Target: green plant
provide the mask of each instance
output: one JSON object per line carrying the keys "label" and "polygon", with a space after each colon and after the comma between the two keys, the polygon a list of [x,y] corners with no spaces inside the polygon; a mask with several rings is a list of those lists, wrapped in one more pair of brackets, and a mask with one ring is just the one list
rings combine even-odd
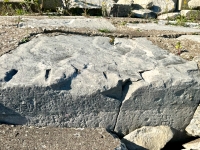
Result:
{"label": "green plant", "polygon": [[105,28],[106,29],[98,29],[99,32],[106,33],[111,33],[111,31],[110,30]]}
{"label": "green plant", "polygon": [[180,41],[176,43],[175,47],[178,51],[178,53],[176,54],[180,55],[181,54],[181,50],[182,46],[181,47],[181,42]]}

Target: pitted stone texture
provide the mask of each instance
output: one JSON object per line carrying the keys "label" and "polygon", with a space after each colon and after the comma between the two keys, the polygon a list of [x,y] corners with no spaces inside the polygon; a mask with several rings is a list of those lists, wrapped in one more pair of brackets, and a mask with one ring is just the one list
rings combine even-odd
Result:
{"label": "pitted stone texture", "polygon": [[200,1],[198,0],[190,0],[188,3],[188,7],[192,9],[195,9],[200,8]]}
{"label": "pitted stone texture", "polygon": [[159,150],[163,148],[166,144],[166,143],[172,139],[173,135],[173,133],[170,127],[166,126],[159,126],[155,127],[145,126],[144,127],[137,129],[124,137],[123,136],[122,143],[123,141],[126,145],[128,149],[133,150],[147,150],[145,149],[152,150]]}
{"label": "pitted stone texture", "polygon": [[200,138],[195,140],[194,140],[184,144],[183,145],[184,148],[190,150],[199,150],[200,148]]}
{"label": "pitted stone texture", "polygon": [[200,124],[200,106],[198,106],[190,123],[186,128],[187,133],[193,136],[197,136],[200,137],[200,132],[199,128]]}
{"label": "pitted stone texture", "polygon": [[[155,58],[157,61],[155,68],[141,71],[140,72],[142,78],[143,79],[137,82],[132,82],[129,86],[128,91],[124,100],[122,104],[115,128],[115,131],[124,135],[142,126],[147,126],[168,125],[174,128],[178,131],[182,132],[189,123],[199,102],[199,73],[198,68],[196,63],[192,62],[186,62],[180,58],[176,57],[171,54],[166,57],[166,52],[159,56],[154,55],[157,54],[156,50],[157,48],[147,42],[143,42],[143,39],[138,39],[144,45],[140,45],[143,50],[146,50],[146,55],[151,58],[152,62]],[[154,51],[149,52],[148,49],[154,49]],[[144,64],[150,65],[150,63],[146,63]]]}
{"label": "pitted stone texture", "polygon": [[155,46],[145,38],[129,39],[115,38],[114,44],[110,44],[110,37],[91,37],[75,35],[66,35],[52,36],[38,35],[29,42],[21,45],[15,50],[0,57],[0,113],[0,121],[5,123],[44,126],[48,125],[53,126],[80,127],[102,127],[110,130],[114,130],[120,134],[125,134],[138,128],[145,125],[168,125],[180,131],[185,129],[191,119],[199,101],[199,73],[196,62],[188,62]]}
{"label": "pitted stone texture", "polygon": [[173,12],[175,10],[177,2],[177,0],[152,0],[153,2],[153,8],[152,6],[151,10],[159,14],[162,13]]}

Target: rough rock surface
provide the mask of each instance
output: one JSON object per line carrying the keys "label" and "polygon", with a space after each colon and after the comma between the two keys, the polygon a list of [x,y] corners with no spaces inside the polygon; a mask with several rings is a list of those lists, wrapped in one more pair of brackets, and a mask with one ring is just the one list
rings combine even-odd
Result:
{"label": "rough rock surface", "polygon": [[135,2],[132,0],[118,0],[117,4],[122,4],[131,5]]}
{"label": "rough rock surface", "polygon": [[[130,132],[142,126],[168,125],[179,131],[183,131],[190,121],[196,108],[199,101],[198,95],[199,89],[199,76],[198,69],[195,63],[191,62],[185,62],[175,56],[170,55],[170,57],[166,57],[166,53],[163,51],[159,55],[161,56],[156,56],[156,48],[147,41],[143,42],[143,39],[139,39],[142,44],[141,48],[144,50],[150,49],[154,49],[155,51],[150,52],[146,51],[146,55],[151,56],[151,61],[153,61],[153,58],[157,60],[157,66],[153,66],[156,64],[145,61],[146,69],[143,67],[141,60],[138,60],[140,64],[139,68],[144,68],[139,70],[142,79],[135,82],[131,79],[132,83],[128,86],[128,91],[121,106],[115,129],[116,133],[122,133],[125,135]],[[144,56],[140,51],[137,55]],[[136,66],[135,62],[133,62],[131,66]],[[146,60],[148,58],[146,56],[142,60]],[[183,69],[183,68],[184,65],[189,66]],[[195,75],[191,72],[196,72]],[[137,56],[134,57],[138,59]],[[171,56],[174,58],[170,58]]]}
{"label": "rough rock surface", "polygon": [[26,43],[21,45],[15,50],[0,57],[0,108],[0,121],[5,123],[44,126],[48,125],[53,126],[80,127],[103,127],[117,132],[121,134],[125,134],[138,128],[147,125],[153,126],[165,124],[171,126],[179,131],[183,131],[191,119],[199,101],[199,80],[197,77],[199,74],[196,62],[188,62],[155,46],[145,38],[131,39],[116,38],[114,39],[106,37],[90,37],[74,35],[62,35],[49,37],[44,35],[40,35]]}
{"label": "rough rock surface", "polygon": [[193,136],[199,136],[200,138],[200,132],[199,128],[200,124],[200,106],[198,106],[190,123],[186,128],[187,133]]}
{"label": "rough rock surface", "polygon": [[132,17],[143,18],[147,19],[148,18],[156,18],[157,16],[157,14],[152,11],[148,9],[140,9],[138,10],[132,10]]}
{"label": "rough rock surface", "polygon": [[173,13],[170,13],[162,14],[157,17],[157,19],[163,20],[170,19],[174,19],[179,15],[181,14],[177,12]]}
{"label": "rough rock surface", "polygon": [[197,140],[194,140],[190,142],[183,144],[183,147],[189,150],[199,150],[200,148],[200,139],[195,139]]}
{"label": "rough rock surface", "polygon": [[36,149],[41,150],[45,149],[52,150],[65,150],[63,149],[70,150],[88,150],[92,149],[103,150],[127,150],[123,143],[121,143],[119,139],[115,138],[104,129],[100,128],[93,129],[93,128],[89,129],[88,127],[87,129],[81,128],[62,128],[44,127],[40,128],[31,126],[30,127],[26,126],[16,126],[0,125],[0,142],[1,150],[9,150],[13,149],[14,150],[34,150]]}
{"label": "rough rock surface", "polygon": [[166,143],[172,139],[173,135],[173,133],[170,127],[166,126],[159,126],[153,127],[147,126],[143,126],[143,127],[136,130],[123,137],[122,142],[124,142],[129,150],[136,150],[140,149],[143,150],[147,149],[152,150],[159,150],[163,148],[166,144]]}
{"label": "rough rock surface", "polygon": [[153,7],[150,9],[153,11],[160,14],[161,13],[165,13],[174,11],[176,7],[177,1],[178,0],[152,0],[153,2]]}
{"label": "rough rock surface", "polygon": [[193,9],[200,8],[200,1],[198,0],[190,0],[188,3],[188,7]]}
{"label": "rough rock surface", "polygon": [[142,0],[144,1],[138,0],[134,0],[133,8],[136,9],[150,9],[153,5],[153,1],[151,0]]}
{"label": "rough rock surface", "polygon": [[196,19],[194,20],[199,19],[200,19],[200,12],[197,10],[181,10],[181,15],[187,17],[189,19]]}

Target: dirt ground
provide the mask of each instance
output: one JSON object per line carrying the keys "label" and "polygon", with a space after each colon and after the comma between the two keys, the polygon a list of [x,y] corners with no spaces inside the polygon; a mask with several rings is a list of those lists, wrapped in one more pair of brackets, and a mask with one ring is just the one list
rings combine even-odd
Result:
{"label": "dirt ground", "polygon": [[115,138],[104,129],[100,128],[93,129],[91,128],[84,129],[82,128],[65,128],[43,127],[30,127],[24,126],[4,125],[0,125],[0,150],[113,150],[118,147],[119,147],[121,142],[118,138]]}
{"label": "dirt ground", "polygon": [[[16,150],[23,149],[21,150],[30,149],[46,149],[51,150],[62,149],[79,150],[77,149],[86,150],[93,149],[104,150],[108,150],[119,145],[119,140],[114,140],[106,131],[102,129],[101,134],[99,131],[101,130],[87,129],[81,132],[76,131],[80,129],[54,128],[46,128],[26,127],[22,126],[0,125],[0,150],[5,150],[9,149]],[[77,34],[94,36],[98,35],[101,36],[105,36],[124,37],[128,38],[147,37],[154,44],[168,51],[177,55],[176,43],[180,41],[176,39],[181,35],[185,35],[187,33],[183,33],[171,31],[139,30],[134,30],[126,27],[124,23],[131,23],[148,22],[153,20],[148,20],[132,18],[106,18],[109,20],[118,28],[117,31],[110,33],[102,33],[98,31],[94,31],[87,29],[71,29],[63,27],[57,28],[59,29],[53,28],[50,30],[39,28],[22,28],[24,29],[18,27],[19,19],[18,17],[2,17],[0,20],[0,56],[6,53],[11,52],[22,43],[27,42],[37,34],[48,34],[52,35],[61,34]],[[181,51],[180,57],[188,60],[192,60],[196,58],[200,57],[200,43],[188,40],[181,40]],[[200,68],[200,59],[198,64]],[[76,142],[76,146],[72,145]],[[41,19],[43,17],[37,17]]]}

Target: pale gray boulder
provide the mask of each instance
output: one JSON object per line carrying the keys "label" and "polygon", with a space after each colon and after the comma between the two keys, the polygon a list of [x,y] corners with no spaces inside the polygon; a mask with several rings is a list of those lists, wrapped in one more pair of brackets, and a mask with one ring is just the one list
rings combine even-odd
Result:
{"label": "pale gray boulder", "polygon": [[184,144],[183,145],[184,148],[190,150],[199,150],[200,148],[200,139],[199,138],[197,139]]}
{"label": "pale gray boulder", "polygon": [[200,106],[198,106],[190,123],[186,128],[185,130],[186,130],[189,135],[196,136],[200,137],[200,132],[199,128],[200,124]]}
{"label": "pale gray boulder", "polygon": [[200,1],[198,0],[190,0],[188,3],[188,7],[192,9],[196,9],[200,8]]}
{"label": "pale gray boulder", "polygon": [[132,0],[118,0],[117,4],[130,5],[131,5],[135,2]]}
{"label": "pale gray boulder", "polygon": [[173,132],[170,127],[166,126],[158,126],[154,127],[148,126],[142,126],[144,127],[135,130],[124,137],[123,136],[122,142],[124,142],[129,150],[147,150],[145,149],[152,150],[159,150],[163,148],[169,140],[170,141],[173,137]]}
{"label": "pale gray boulder", "polygon": [[153,1],[151,0],[142,0],[144,1],[138,0],[134,0],[133,8],[136,9],[150,9],[153,5]]}
{"label": "pale gray boulder", "polygon": [[[144,42],[143,39],[138,39],[138,43],[142,43],[141,48],[146,51],[146,55],[150,56],[151,61],[157,60],[154,67],[155,63],[147,63],[146,59],[148,59],[147,57],[143,57],[144,64],[149,69],[138,69],[142,79],[136,82],[130,79],[131,83],[128,88],[128,91],[122,103],[115,128],[115,132],[125,135],[138,128],[142,126],[147,126],[168,125],[172,127],[177,131],[176,135],[184,133],[185,128],[189,123],[192,118],[197,106],[199,102],[199,73],[197,65],[195,62],[186,62],[180,58],[177,57],[170,54],[166,58],[166,54],[163,50],[158,56],[158,51],[156,51],[157,48],[152,45],[148,41]],[[143,64],[139,58],[140,66],[143,66]],[[149,53],[148,49],[154,49]],[[131,66],[135,66],[135,62],[133,62]],[[138,56],[144,55],[139,52]],[[135,59],[139,59],[135,55]],[[184,138],[180,136],[179,138]]]}
{"label": "pale gray boulder", "polygon": [[153,8],[152,6],[151,10],[159,14],[163,13],[172,12],[176,9],[177,0],[152,0],[153,2]]}
{"label": "pale gray boulder", "polygon": [[134,10],[130,11],[132,12],[132,17],[143,18],[147,19],[148,18],[156,18],[157,16],[157,14],[152,11],[148,9],[140,9],[138,10]]}
{"label": "pale gray boulder", "polygon": [[192,19],[197,20],[195,19],[200,19],[200,12],[197,10],[181,10],[181,12],[180,12],[182,16],[184,16],[188,18],[188,19]]}
{"label": "pale gray boulder", "polygon": [[75,35],[67,35],[51,36],[39,35],[27,43],[21,45],[15,50],[0,57],[0,123],[21,124],[40,126],[90,127],[102,127],[116,132],[120,135],[124,135],[142,126],[150,126],[167,125],[173,127],[178,133],[184,130],[189,123],[199,103],[199,73],[196,62],[184,60],[155,46],[145,38],[129,39],[115,38],[113,45],[109,43],[110,38],[106,37],[91,37]]}

